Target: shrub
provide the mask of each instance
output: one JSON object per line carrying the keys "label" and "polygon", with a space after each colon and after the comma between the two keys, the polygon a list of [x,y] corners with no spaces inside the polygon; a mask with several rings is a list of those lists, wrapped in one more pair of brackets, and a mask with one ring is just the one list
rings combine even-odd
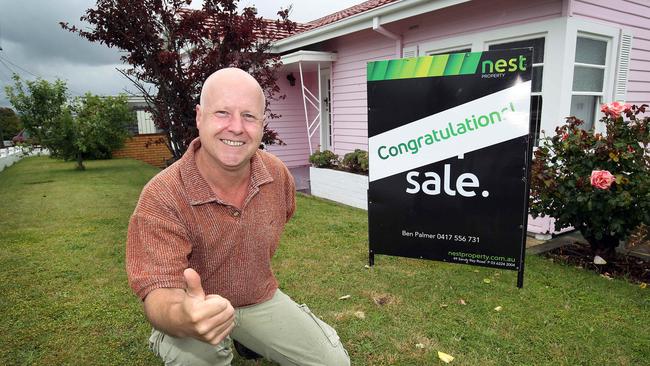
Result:
{"label": "shrub", "polygon": [[639,224],[650,222],[650,117],[640,118],[639,114],[645,112],[646,104],[639,107],[615,102],[603,105],[601,110],[606,115],[600,120],[606,126],[606,135],[580,129],[582,121],[574,117],[569,117],[566,124],[557,128],[554,136],[544,138],[536,152],[531,171],[531,192],[530,211],[533,216],[548,215],[556,218],[556,227],[563,228],[571,226],[580,230],[596,251],[610,251],[617,246],[619,240],[626,239]]}
{"label": "shrub", "polygon": [[360,149],[354,149],[356,151],[345,154],[341,164],[343,168],[351,172],[356,173],[361,173],[368,174],[368,152]]}
{"label": "shrub", "polygon": [[339,157],[336,154],[329,150],[325,150],[323,151],[317,151],[309,156],[309,161],[314,167],[321,168],[332,168],[337,166]]}

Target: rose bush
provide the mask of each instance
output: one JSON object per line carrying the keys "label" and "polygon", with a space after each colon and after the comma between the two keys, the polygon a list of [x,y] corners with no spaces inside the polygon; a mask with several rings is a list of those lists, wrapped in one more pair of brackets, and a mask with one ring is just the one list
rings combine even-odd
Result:
{"label": "rose bush", "polygon": [[574,227],[579,230],[597,252],[608,252],[618,245],[619,240],[625,240],[637,226],[650,223],[650,118],[641,116],[648,105],[637,106],[616,102],[603,105],[601,109],[605,116],[599,121],[605,125],[605,134],[582,130],[582,121],[574,117],[567,118],[567,123],[555,129],[555,135],[543,138],[535,153],[531,171],[531,188],[530,211],[533,216],[546,215],[556,218],[556,228]]}

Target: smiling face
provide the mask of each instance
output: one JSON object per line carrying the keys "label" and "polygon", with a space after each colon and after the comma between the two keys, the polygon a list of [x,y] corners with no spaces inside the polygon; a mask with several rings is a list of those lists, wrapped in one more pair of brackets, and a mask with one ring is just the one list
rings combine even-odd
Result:
{"label": "smiling face", "polygon": [[221,171],[244,173],[248,172],[251,158],[259,146],[262,138],[265,102],[263,92],[255,79],[245,72],[239,69],[230,68],[220,70],[211,75],[205,82],[201,95],[201,104],[196,106],[196,122],[202,147],[198,150],[197,163],[208,169],[217,169]]}

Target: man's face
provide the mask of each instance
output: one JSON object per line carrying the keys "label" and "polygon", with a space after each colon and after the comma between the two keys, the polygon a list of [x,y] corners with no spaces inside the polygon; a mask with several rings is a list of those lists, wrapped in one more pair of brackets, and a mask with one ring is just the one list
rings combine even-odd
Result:
{"label": "man's face", "polygon": [[235,74],[222,76],[217,80],[213,80],[204,92],[203,105],[196,107],[196,121],[204,157],[211,166],[228,171],[238,171],[248,169],[250,159],[258,148],[263,135],[264,103],[260,89],[254,81]]}

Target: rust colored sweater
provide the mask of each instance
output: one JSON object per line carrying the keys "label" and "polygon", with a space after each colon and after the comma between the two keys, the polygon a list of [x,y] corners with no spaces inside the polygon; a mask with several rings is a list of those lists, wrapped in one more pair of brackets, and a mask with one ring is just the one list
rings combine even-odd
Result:
{"label": "rust colored sweater", "polygon": [[129,283],[136,294],[143,300],[155,288],[186,288],[183,272],[188,267],[195,269],[199,274],[206,294],[217,294],[227,299],[236,307],[260,303],[271,298],[278,286],[271,268],[271,259],[277,247],[285,225],[295,211],[295,187],[293,179],[285,165],[276,157],[263,151],[257,151],[251,160],[251,181],[242,211],[223,202],[212,190],[200,174],[195,161],[195,150],[200,148],[200,141],[196,138],[181,159],[157,175],[145,186],[129,223],[126,254],[126,264]]}

